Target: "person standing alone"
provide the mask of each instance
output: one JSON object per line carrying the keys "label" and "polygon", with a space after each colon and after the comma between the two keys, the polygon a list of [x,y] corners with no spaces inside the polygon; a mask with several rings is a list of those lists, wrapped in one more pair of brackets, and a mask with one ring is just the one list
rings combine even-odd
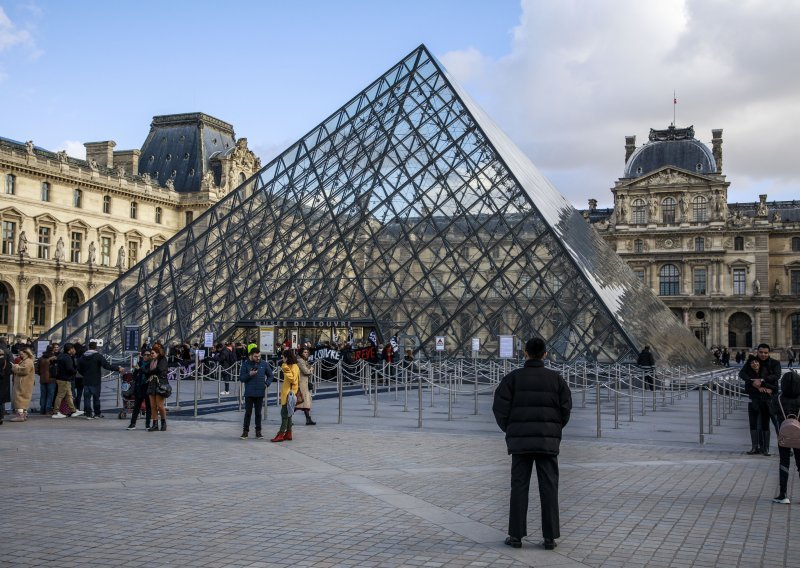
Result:
{"label": "person standing alone", "polygon": [[502,379],[495,392],[492,410],[498,425],[505,434],[508,453],[512,456],[511,483],[508,536],[504,543],[515,548],[521,547],[523,537],[527,536],[527,516],[530,481],[534,462],[536,466],[541,506],[543,541],[544,549],[553,550],[557,545],[555,540],[560,537],[558,498],[558,458],[563,427],[568,423],[572,406],[571,392],[566,382],[559,373],[545,368],[543,360],[547,353],[544,341],[539,338],[532,338],[526,342],[524,367],[511,372]]}

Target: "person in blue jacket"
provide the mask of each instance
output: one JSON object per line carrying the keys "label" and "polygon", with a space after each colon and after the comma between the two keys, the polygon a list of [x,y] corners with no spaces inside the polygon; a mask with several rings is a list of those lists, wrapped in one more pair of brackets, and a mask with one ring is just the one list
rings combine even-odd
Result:
{"label": "person in blue jacket", "polygon": [[262,439],[262,411],[266,389],[271,383],[274,377],[271,367],[266,361],[262,361],[260,350],[256,348],[250,351],[248,358],[243,361],[240,372],[239,381],[244,383],[245,411],[243,429],[240,439],[248,439],[252,411],[255,407],[255,439]]}

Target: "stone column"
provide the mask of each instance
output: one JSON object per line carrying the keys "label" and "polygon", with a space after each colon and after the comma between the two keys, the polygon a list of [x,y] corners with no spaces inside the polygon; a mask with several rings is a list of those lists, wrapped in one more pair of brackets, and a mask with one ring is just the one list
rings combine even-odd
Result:
{"label": "stone column", "polygon": [[761,335],[761,307],[755,307],[753,311],[754,312],[753,323],[753,341],[754,347],[763,342],[764,341]]}
{"label": "stone column", "polygon": [[787,346],[786,340],[785,327],[783,323],[783,312],[779,309],[773,309],[772,314],[775,331],[774,339],[776,348],[783,348]]}
{"label": "stone column", "polygon": [[682,308],[683,322],[684,326],[688,328],[689,326],[689,310],[686,306]]}
{"label": "stone column", "polygon": [[681,288],[680,293],[686,295],[690,295],[692,292],[692,280],[691,267],[688,263],[684,261],[681,265],[682,274],[681,275]]}
{"label": "stone column", "polygon": [[721,345],[728,346],[728,340],[726,324],[724,316],[724,308],[716,308],[713,310],[716,315],[715,320],[715,326],[717,338],[717,343]]}
{"label": "stone column", "polygon": [[655,294],[658,296],[659,292],[658,268],[656,262],[649,265],[650,274],[651,286]]}

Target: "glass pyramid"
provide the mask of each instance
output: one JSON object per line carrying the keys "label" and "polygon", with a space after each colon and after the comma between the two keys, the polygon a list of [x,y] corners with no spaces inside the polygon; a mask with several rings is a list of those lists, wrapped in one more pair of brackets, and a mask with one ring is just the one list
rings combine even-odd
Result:
{"label": "glass pyramid", "polygon": [[208,329],[223,338],[231,334],[237,321],[272,319],[367,319],[385,342],[391,335],[414,338],[421,351],[432,356],[435,337],[444,336],[448,355],[470,356],[472,337],[481,339],[482,352],[496,355],[499,335],[513,335],[524,341],[535,334],[544,338],[555,360],[631,361],[643,345],[651,345],[658,361],[705,367],[708,356],[701,344],[627,267],[577,212],[471,100],[423,45],[419,47],[216,205],[42,336],[54,340],[103,338],[109,351],[121,350],[123,325],[141,323],[143,334],[168,342],[198,338]]}

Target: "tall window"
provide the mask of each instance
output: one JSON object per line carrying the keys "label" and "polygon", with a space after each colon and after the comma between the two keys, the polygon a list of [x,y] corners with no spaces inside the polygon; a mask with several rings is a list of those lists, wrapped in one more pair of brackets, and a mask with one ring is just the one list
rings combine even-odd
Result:
{"label": "tall window", "polygon": [[133,241],[129,241],[128,246],[128,269],[135,265],[138,261],[138,252],[139,248],[138,246],[138,242]]}
{"label": "tall window", "polygon": [[671,197],[668,197],[663,200],[662,205],[662,219],[663,223],[668,224],[675,224],[676,203],[675,199]]}
{"label": "tall window", "polygon": [[704,237],[696,237],[695,240],[695,251],[699,252],[703,252],[705,249],[705,241]]}
{"label": "tall window", "polygon": [[9,293],[7,288],[4,283],[0,282],[0,325],[8,325],[9,321]]}
{"label": "tall window", "polygon": [[41,201],[45,202],[49,202],[50,198],[51,188],[50,183],[45,181],[41,185]]}
{"label": "tall window", "polygon": [[41,326],[45,325],[46,315],[46,295],[41,285],[35,285],[31,290],[29,294],[28,299],[31,310],[31,319],[34,326]]}
{"label": "tall window", "polygon": [[156,207],[155,210],[155,221],[158,225],[162,223],[162,208],[160,207]]}
{"label": "tall window", "polygon": [[794,252],[800,252],[800,237],[793,237],[791,243],[791,250]]}
{"label": "tall window", "polygon": [[694,271],[694,295],[705,295],[707,287],[707,272],[706,268],[696,268]]}
{"label": "tall window", "polygon": [[739,251],[743,251],[744,249],[744,238],[740,236],[736,236],[734,239],[734,250]]}
{"label": "tall window", "polygon": [[16,227],[16,223],[11,221],[3,221],[2,226],[2,253],[13,255],[15,249]]}
{"label": "tall window", "polygon": [[133,200],[130,205],[130,218],[132,219],[136,219],[137,217],[137,203]]}
{"label": "tall window", "polygon": [[644,283],[645,279],[645,273],[644,269],[634,269],[634,273],[637,278],[643,283]]}
{"label": "tall window", "polygon": [[74,189],[73,196],[73,206],[76,208],[82,208],[82,191],[79,189]]}
{"label": "tall window", "polygon": [[43,259],[49,259],[50,257],[51,227],[41,226],[38,229],[38,258]]}
{"label": "tall window", "polygon": [[746,269],[733,269],[733,295],[746,295]]}
{"label": "tall window", "polygon": [[704,196],[698,196],[693,199],[693,220],[696,222],[704,222],[708,220],[708,214],[707,201]]}
{"label": "tall window", "polygon": [[640,239],[635,239],[634,242],[634,253],[643,253],[644,251],[644,244],[642,240]]}
{"label": "tall window", "polygon": [[790,294],[795,295],[800,295],[800,270],[790,270]]}
{"label": "tall window", "polygon": [[646,205],[644,200],[638,198],[632,201],[632,224],[646,224]]}
{"label": "tall window", "polygon": [[101,245],[100,250],[100,262],[101,266],[110,266],[111,258],[111,237],[101,237],[100,242]]}
{"label": "tall window", "polygon": [[791,328],[792,344],[796,345],[800,344],[800,314],[795,314],[791,316]]}
{"label": "tall window", "polygon": [[103,196],[103,201],[102,210],[104,214],[110,214],[111,210],[111,198],[108,194]]}
{"label": "tall window", "polygon": [[81,261],[82,242],[82,238],[83,234],[80,232],[74,231],[71,233],[70,252],[70,258],[71,262],[80,263]]}
{"label": "tall window", "polygon": [[73,288],[71,288],[66,291],[64,298],[64,302],[65,306],[66,316],[70,315],[77,310],[80,305],[80,298],[78,292]]}
{"label": "tall window", "polygon": [[185,224],[188,225],[192,223],[193,221],[193,211],[186,211],[185,214]]}
{"label": "tall window", "polygon": [[7,174],[5,178],[5,193],[9,195],[14,195],[16,186],[16,177],[12,174]]}
{"label": "tall window", "polygon": [[659,272],[659,295],[664,296],[678,295],[680,292],[680,273],[677,267],[671,264],[667,264],[662,266]]}

